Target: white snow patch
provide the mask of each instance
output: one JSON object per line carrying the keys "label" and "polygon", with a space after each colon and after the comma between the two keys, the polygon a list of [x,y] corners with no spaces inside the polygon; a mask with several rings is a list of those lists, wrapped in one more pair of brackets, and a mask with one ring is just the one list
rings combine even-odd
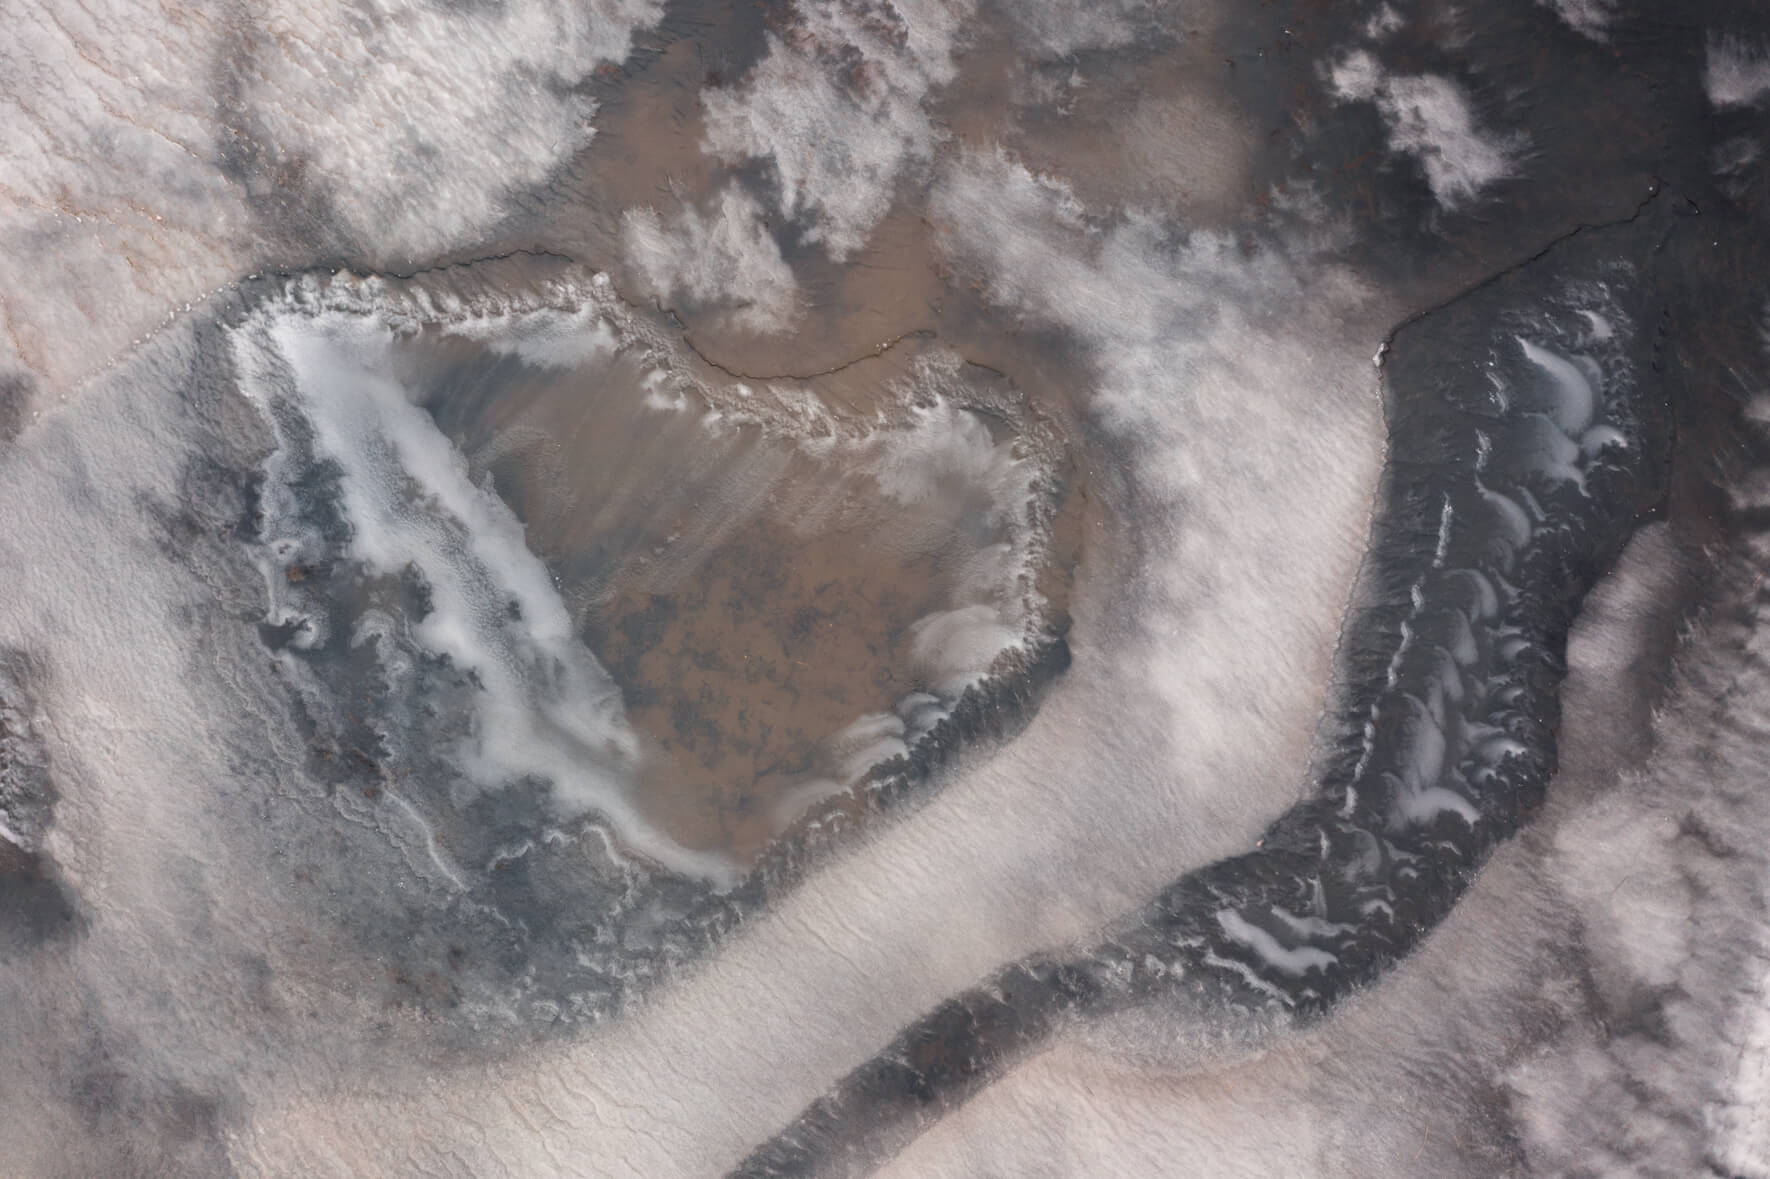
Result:
{"label": "white snow patch", "polygon": [[707,213],[687,204],[667,224],[653,208],[629,210],[623,217],[623,239],[627,257],[659,299],[671,304],[679,300],[724,309],[724,317],[737,329],[758,334],[779,331],[791,325],[800,310],[797,282],[763,220],[763,211],[752,197],[735,184],[727,185]]}
{"label": "white snow patch", "polygon": [[725,160],[767,159],[779,189],[778,206],[787,217],[811,216],[806,239],[820,244],[838,262],[858,250],[890,207],[900,173],[928,162],[940,137],[923,108],[925,97],[956,75],[953,53],[962,22],[973,12],[971,0],[904,0],[896,5],[861,8],[828,0],[811,0],[798,6],[798,21],[787,38],[769,35],[769,52],[736,89],[705,92],[707,149]]}
{"label": "white snow patch", "polygon": [[1328,68],[1327,76],[1334,93],[1343,101],[1368,101],[1375,104],[1384,122],[1391,151],[1414,158],[1424,170],[1433,195],[1447,210],[1466,206],[1494,183],[1517,174],[1518,159],[1527,142],[1523,135],[1497,136],[1480,127],[1466,93],[1451,79],[1436,75],[1395,75],[1385,73],[1374,55],[1361,49],[1346,55]]}
{"label": "white snow patch", "polygon": [[655,23],[663,10],[660,0],[514,0],[464,11],[448,5],[410,5],[393,0],[268,6],[260,14],[266,44],[279,47],[247,69],[248,97],[276,154],[304,164],[360,239],[383,256],[425,253],[499,217],[506,196],[543,180],[555,166],[590,142],[595,104],[575,86],[599,65],[625,59],[635,30]]}
{"label": "white snow patch", "polygon": [[1711,104],[1720,109],[1754,105],[1770,94],[1770,52],[1762,45],[1749,44],[1741,38],[1733,35],[1713,36],[1708,40],[1704,76],[1705,89]]}
{"label": "white snow patch", "polygon": [[1539,6],[1550,9],[1563,23],[1576,32],[1594,41],[1603,42],[1607,40],[1609,26],[1615,15],[1617,0],[1536,0]]}
{"label": "white snow patch", "polygon": [[612,356],[618,347],[617,336],[597,305],[588,303],[574,309],[543,308],[516,314],[490,315],[449,324],[446,333],[482,342],[493,352],[516,357],[533,368],[570,369],[584,366],[596,356]]}
{"label": "white snow patch", "polygon": [[1313,969],[1324,969],[1337,963],[1337,956],[1313,946],[1286,947],[1267,931],[1252,924],[1232,909],[1223,909],[1216,914],[1217,923],[1228,937],[1246,946],[1273,968],[1292,977],[1300,977]]}

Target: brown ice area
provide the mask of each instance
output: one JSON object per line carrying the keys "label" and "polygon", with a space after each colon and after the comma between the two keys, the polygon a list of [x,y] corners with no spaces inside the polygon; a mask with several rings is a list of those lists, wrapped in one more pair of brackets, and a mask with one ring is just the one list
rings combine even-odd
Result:
{"label": "brown ice area", "polygon": [[[962,530],[952,512],[919,548],[894,552],[882,546],[879,517],[803,524],[783,488],[876,501],[876,488],[809,462],[786,443],[804,424],[732,424],[715,440],[698,417],[740,384],[814,398],[834,422],[898,424],[920,360],[935,354],[961,358],[1000,437],[1032,428],[1050,462],[1042,557],[1030,565],[1031,592],[1046,619],[1065,615],[1081,548],[1104,581],[1136,544],[1088,491],[1097,473],[1071,464],[1096,372],[1067,341],[1034,335],[988,306],[970,275],[954,270],[940,248],[942,230],[915,194],[930,173],[902,176],[898,200],[856,255],[837,265],[762,202],[802,296],[800,315],[781,332],[738,331],[719,310],[654,301],[623,249],[622,214],[648,206],[666,220],[735,183],[764,198],[769,186],[761,166],[731,167],[704,150],[703,88],[738,85],[760,46],[767,15],[699,4],[598,87],[597,137],[554,181],[552,199],[498,246],[536,243],[604,269],[691,380],[694,411],[668,416],[643,404],[644,363],[629,355],[590,401],[561,373],[502,391],[452,432],[526,522],[533,547],[549,561],[593,651],[621,686],[629,717],[648,745],[642,805],[651,819],[684,845],[750,859],[788,821],[793,799],[838,775],[840,755],[830,739],[863,717],[885,713],[921,684],[910,658],[911,625],[945,602]],[[1212,73],[1225,67],[1204,12],[1177,54],[1081,55],[1061,67],[1015,58],[1007,31],[972,31],[960,51],[963,81],[931,95],[926,106],[952,150],[1009,151],[1072,186],[1091,210],[1157,209],[1201,226],[1227,227],[1255,195],[1245,130],[1224,107]]]}
{"label": "brown ice area", "polygon": [[[620,687],[628,719],[645,746],[636,800],[644,816],[681,845],[747,862],[813,803],[838,807],[871,767],[906,749],[972,682],[1008,670],[1065,610],[1082,504],[1056,432],[1011,383],[919,334],[811,381],[739,382],[676,345],[665,320],[640,314],[561,323],[556,337],[495,328],[475,339],[431,327],[418,345],[401,345],[411,382],[445,431],[524,522],[531,548],[546,560],[588,646]],[[575,341],[570,357],[548,353],[548,339]]]}
{"label": "brown ice area", "polygon": [[[1215,4],[1190,8],[1174,46],[1161,53],[1082,53],[1042,62],[1027,57],[1011,30],[978,23],[957,44],[958,80],[931,93],[924,104],[948,159],[955,151],[1010,151],[1032,169],[1070,186],[1092,211],[1155,211],[1204,228],[1229,228],[1265,203],[1247,128],[1225,104],[1219,77],[1226,68]],[[778,332],[737,329],[718,309],[665,304],[699,355],[733,374],[757,375],[828,373],[913,332],[929,332],[969,359],[996,352],[1016,385],[1046,413],[1074,428],[1073,409],[1088,379],[1070,356],[1001,345],[1015,326],[979,316],[979,287],[950,272],[920,190],[943,164],[912,164],[897,181],[899,197],[857,254],[836,264],[766,205],[767,221],[801,290],[800,315]],[[622,245],[622,214],[651,207],[667,219],[735,182],[762,196],[771,190],[766,165],[730,166],[706,150],[703,92],[740,85],[769,28],[780,34],[792,11],[689,4],[658,33],[656,44],[601,80],[596,137],[555,182],[561,199],[525,228],[525,237],[610,270],[621,289],[638,302],[653,303]],[[1056,360],[1056,380],[1037,379]]]}

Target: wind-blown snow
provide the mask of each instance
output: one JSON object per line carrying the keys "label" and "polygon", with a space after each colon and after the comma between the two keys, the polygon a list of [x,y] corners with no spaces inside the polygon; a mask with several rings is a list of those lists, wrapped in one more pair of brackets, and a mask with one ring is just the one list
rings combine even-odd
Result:
{"label": "wind-blown snow", "polygon": [[785,217],[808,219],[805,236],[839,262],[859,249],[890,206],[901,173],[929,162],[940,137],[922,106],[932,91],[954,77],[953,52],[962,24],[973,10],[971,0],[913,0],[895,5],[854,7],[829,0],[810,0],[797,6],[789,40],[770,34],[768,54],[736,88],[705,93],[707,149],[725,160],[760,159],[767,163],[778,189],[778,205]]}
{"label": "wind-blown snow", "polygon": [[1480,126],[1466,92],[1452,79],[1436,75],[1398,75],[1385,72],[1372,53],[1359,49],[1333,65],[1328,76],[1333,89],[1342,100],[1373,102],[1384,121],[1391,152],[1412,157],[1420,166],[1435,197],[1448,210],[1470,205],[1494,184],[1516,174],[1525,139],[1517,135],[1496,135]]}
{"label": "wind-blown snow", "polygon": [[668,305],[684,299],[699,305],[723,308],[725,316],[739,330],[755,333],[778,331],[790,325],[800,309],[797,282],[763,221],[762,210],[755,200],[736,185],[727,185],[706,214],[687,204],[667,224],[654,208],[631,210],[624,215],[624,240],[628,258],[649,285],[653,294]]}
{"label": "wind-blown snow", "polygon": [[1725,109],[1755,105],[1770,94],[1770,49],[1733,35],[1712,36],[1708,41],[1704,81],[1709,100],[1717,108]]}

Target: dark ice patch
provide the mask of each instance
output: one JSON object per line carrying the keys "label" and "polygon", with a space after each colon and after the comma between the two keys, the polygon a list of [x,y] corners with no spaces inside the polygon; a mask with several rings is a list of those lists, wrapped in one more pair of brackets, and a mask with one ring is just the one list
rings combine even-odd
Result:
{"label": "dark ice patch", "polygon": [[0,841],[0,961],[77,933],[80,923],[75,898],[52,863],[39,853],[24,850]]}
{"label": "dark ice patch", "polygon": [[[1536,810],[1555,768],[1555,739],[1567,633],[1584,595],[1665,493],[1671,426],[1658,376],[1666,296],[1654,264],[1673,213],[1661,200],[1619,227],[1573,234],[1531,265],[1507,272],[1396,333],[1385,369],[1390,452],[1362,577],[1341,638],[1339,685],[1313,795],[1276,820],[1252,851],[1193,872],[1111,928],[1089,953],[1070,959],[1042,955],[1013,964],[925,1015],[742,1162],[733,1174],[750,1178],[863,1173],[987,1084],[1064,1020],[1157,1001],[1186,1006],[1227,1027],[1250,1018],[1313,1019],[1405,956],[1448,912],[1486,858]],[[1566,445],[1543,449],[1544,419]]]}

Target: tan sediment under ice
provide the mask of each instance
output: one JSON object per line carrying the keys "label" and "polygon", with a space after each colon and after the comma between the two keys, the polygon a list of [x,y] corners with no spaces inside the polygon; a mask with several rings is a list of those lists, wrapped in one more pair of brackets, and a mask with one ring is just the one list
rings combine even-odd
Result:
{"label": "tan sediment under ice", "polygon": [[835,806],[876,765],[908,750],[968,688],[993,672],[1011,674],[1065,608],[1083,504],[1054,429],[996,372],[968,365],[927,336],[911,337],[810,381],[739,381],[673,346],[667,324],[630,311],[603,280],[583,307],[431,325],[395,344],[396,365],[469,460],[475,479],[489,479],[525,525],[529,545],[547,561],[590,649],[621,689],[627,720],[644,741],[633,805],[677,843],[747,864],[809,805]]}

